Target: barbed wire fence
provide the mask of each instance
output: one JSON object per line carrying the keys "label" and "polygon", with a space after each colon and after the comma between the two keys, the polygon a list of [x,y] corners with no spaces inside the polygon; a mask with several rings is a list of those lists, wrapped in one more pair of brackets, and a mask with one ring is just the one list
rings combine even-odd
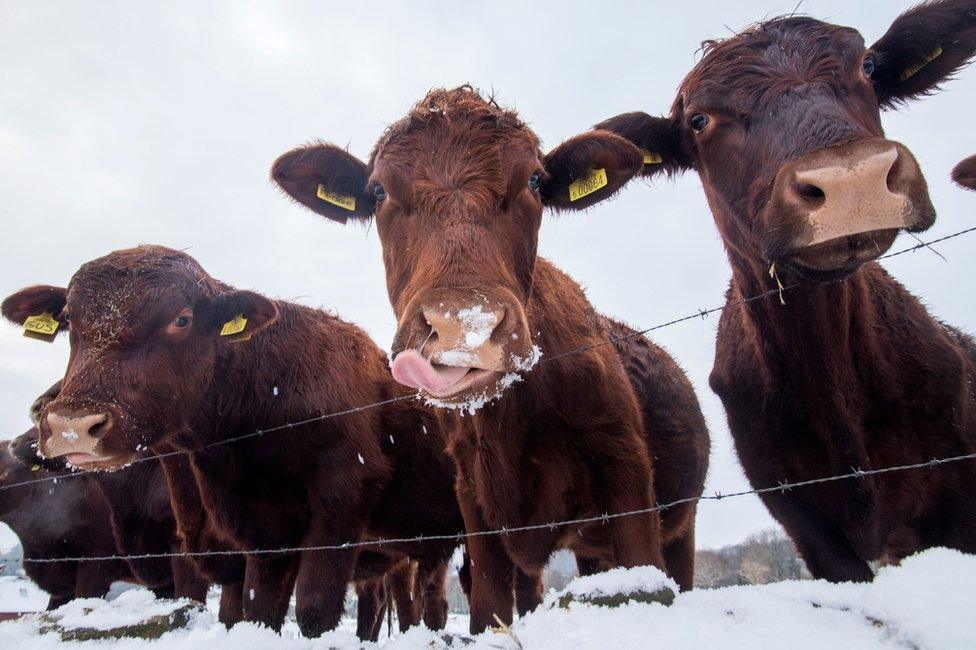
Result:
{"label": "barbed wire fence", "polygon": [[[614,519],[664,511],[682,505],[704,501],[713,501],[785,491],[820,484],[912,470],[931,470],[950,464],[976,459],[976,453],[966,454],[882,468],[866,469],[854,468],[843,474],[798,481],[785,481],[772,486],[726,493],[704,494],[642,509],[536,524],[479,531],[409,537],[351,541],[339,544],[258,549],[238,549],[98,556],[43,558],[22,558],[24,563],[46,563],[204,557],[217,556],[286,554],[313,551],[341,550],[390,545],[454,540],[460,544],[467,538],[501,535],[597,523],[606,523]],[[743,299],[728,301],[721,306],[705,309],[622,336],[566,351],[540,360],[540,364],[658,331],[691,320],[702,319],[725,310],[788,292],[799,285],[794,285],[775,288]],[[216,441],[203,446],[203,450],[335,418],[345,416],[419,397],[411,394],[291,422]],[[926,249],[942,257],[932,246],[976,231],[976,226],[928,241],[918,240],[916,245],[878,257],[879,261]],[[43,477],[0,486],[0,491],[42,483],[54,482],[101,473],[101,470],[84,470]],[[133,459],[127,466],[192,453],[192,451],[177,450]]]}
{"label": "barbed wire fence", "polygon": [[328,551],[354,549],[399,544],[457,540],[459,545],[466,539],[478,537],[499,536],[547,529],[552,530],[569,526],[608,522],[615,519],[664,511],[677,506],[704,501],[717,501],[745,496],[787,491],[798,488],[825,483],[911,470],[931,469],[953,463],[969,460],[976,460],[976,453],[972,453],[917,463],[869,470],[855,469],[843,474],[794,482],[781,482],[774,486],[723,494],[719,492],[676,500],[666,504],[658,504],[652,507],[627,511],[545,523],[452,534],[426,535],[404,538],[394,538],[366,540],[329,545],[284,547],[267,549],[229,550],[97,556],[47,558],[23,558],[23,562],[47,563],[95,561],[158,559],[180,557],[199,557],[245,555],[268,555],[297,553],[309,551]]}

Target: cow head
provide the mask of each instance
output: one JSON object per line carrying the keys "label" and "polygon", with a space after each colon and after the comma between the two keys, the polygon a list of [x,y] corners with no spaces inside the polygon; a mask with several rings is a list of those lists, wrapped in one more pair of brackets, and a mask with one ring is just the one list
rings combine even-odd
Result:
{"label": "cow head", "polygon": [[976,190],[976,156],[972,156],[958,164],[952,171],[952,177],[955,182],[961,186],[968,189]]}
{"label": "cow head", "polygon": [[59,390],[39,410],[38,424],[41,455],[48,458],[65,456],[69,464],[96,469],[116,469],[128,463],[140,451],[185,428],[187,417],[199,410],[203,397],[214,377],[216,361],[223,346],[232,344],[225,324],[247,320],[236,338],[256,334],[277,320],[278,310],[273,302],[253,292],[232,290],[211,278],[190,255],[154,245],[115,252],[82,265],[66,288],[36,285],[9,296],[2,304],[3,316],[21,325],[30,317],[46,312],[59,324],[56,334],[68,332],[71,356]]}
{"label": "cow head", "polygon": [[803,17],[780,18],[764,22],[730,39],[705,43],[705,55],[682,82],[669,118],[655,118],[643,113],[623,114],[596,126],[623,135],[662,162],[644,168],[644,175],[693,169],[698,172],[727,248],[734,257],[768,268],[772,263],[804,280],[827,280],[846,276],[864,263],[883,255],[901,229],[916,233],[933,225],[935,214],[920,167],[907,147],[885,138],[879,111],[931,93],[969,61],[976,50],[976,0],[945,0],[920,4],[897,19],[883,37],[868,49],[858,31]]}
{"label": "cow head", "polygon": [[528,367],[536,355],[525,307],[531,293],[539,230],[544,206],[560,210],[582,210],[612,195],[641,168],[642,154],[625,139],[607,132],[593,132],[573,138],[544,156],[534,133],[515,115],[466,86],[455,90],[433,90],[379,139],[367,165],[333,144],[315,144],[290,151],[273,163],[272,179],[289,195],[308,208],[334,221],[374,218],[383,249],[388,291],[398,322],[392,365],[394,378],[450,406],[500,394],[516,373]]}

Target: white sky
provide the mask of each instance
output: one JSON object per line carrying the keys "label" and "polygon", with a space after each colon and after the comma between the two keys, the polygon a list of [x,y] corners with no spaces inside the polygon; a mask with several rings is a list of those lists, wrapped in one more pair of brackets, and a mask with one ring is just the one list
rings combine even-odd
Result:
{"label": "white sky", "polygon": [[[501,103],[517,108],[549,147],[605,118],[630,109],[664,113],[703,39],[723,36],[759,18],[793,11],[796,0],[664,2],[404,3],[403,7],[378,3],[167,3],[147,8],[125,2],[33,3],[0,0],[0,295],[34,283],[64,284],[81,263],[116,249],[147,242],[187,248],[213,276],[240,287],[333,310],[364,327],[387,350],[395,324],[386,294],[377,233],[324,221],[284,200],[266,179],[275,156],[313,137],[335,141],[363,158],[387,124],[397,119],[431,87],[466,83],[497,91]],[[581,282],[597,308],[643,328],[722,303],[729,267],[695,175],[672,182],[634,185],[616,200],[581,215],[545,218],[540,250]],[[973,225],[976,200],[947,182],[950,167],[976,150],[972,111],[976,103],[976,69],[949,84],[946,92],[885,118],[889,136],[912,147],[926,174],[940,215],[931,237]],[[887,266],[939,316],[974,332],[976,319],[972,298],[976,235],[939,245],[948,263],[925,251],[893,259]],[[688,322],[654,333],[690,373],[706,411],[714,442],[708,491],[730,492],[747,487],[733,453],[721,405],[706,385],[713,355],[716,317]],[[14,326],[0,325],[0,437],[17,436],[29,426],[25,409],[63,371],[68,343],[46,344],[23,338]],[[699,509],[698,546],[730,544],[773,522],[756,498],[706,503]],[[871,44],[910,1],[806,0],[802,11],[860,29]],[[0,531],[2,546],[11,540],[9,531]],[[896,249],[915,243],[903,236]]]}

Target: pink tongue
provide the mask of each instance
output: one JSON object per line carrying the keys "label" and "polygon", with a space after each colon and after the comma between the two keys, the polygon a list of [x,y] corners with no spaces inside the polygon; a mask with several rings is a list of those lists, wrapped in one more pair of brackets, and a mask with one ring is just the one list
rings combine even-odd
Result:
{"label": "pink tongue", "polygon": [[442,394],[455,385],[467,374],[469,368],[463,367],[443,366],[436,369],[431,363],[415,350],[407,350],[397,355],[393,362],[391,367],[393,378],[399,383],[414,388],[423,389],[435,395]]}

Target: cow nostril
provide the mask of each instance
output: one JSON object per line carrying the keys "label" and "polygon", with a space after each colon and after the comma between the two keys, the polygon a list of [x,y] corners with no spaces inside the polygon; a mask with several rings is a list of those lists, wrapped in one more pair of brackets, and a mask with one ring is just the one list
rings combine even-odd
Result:
{"label": "cow nostril", "polygon": [[95,438],[102,434],[107,428],[108,422],[107,417],[101,421],[94,424],[89,428],[88,432],[91,437]]}
{"label": "cow nostril", "polygon": [[893,192],[899,190],[898,186],[904,184],[904,178],[905,166],[903,162],[903,157],[899,154],[895,159],[886,177],[886,183],[888,190]]}
{"label": "cow nostril", "polygon": [[821,204],[825,199],[825,192],[819,187],[810,183],[797,182],[795,185],[795,193],[804,200],[812,204],[817,205]]}

